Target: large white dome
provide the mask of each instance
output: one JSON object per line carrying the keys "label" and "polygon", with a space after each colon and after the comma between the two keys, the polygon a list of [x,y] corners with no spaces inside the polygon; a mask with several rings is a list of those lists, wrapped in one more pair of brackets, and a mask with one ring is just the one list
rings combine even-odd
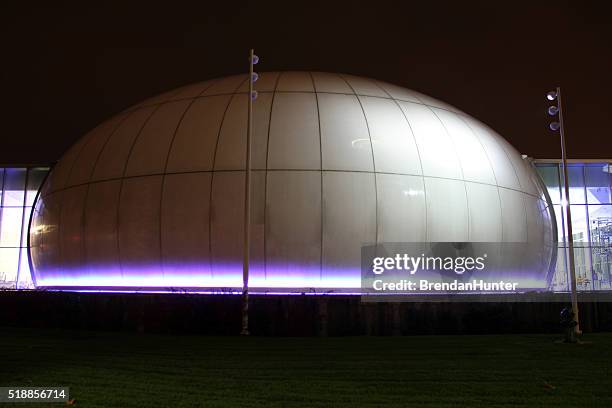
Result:
{"label": "large white dome", "polygon": [[[251,287],[332,288],[359,288],[361,246],[366,243],[395,242],[528,242],[534,252],[515,262],[532,284],[544,286],[553,255],[554,233],[548,204],[535,171],[506,140],[479,121],[449,105],[419,93],[383,82],[347,75],[316,72],[262,73],[256,87],[260,94],[254,104]],[[246,74],[222,78],[191,85],[152,98],[111,118],[80,139],[58,162],[43,187],[36,206],[30,233],[35,280],[38,286],[117,287],[240,287],[242,276],[242,243],[247,96]]]}

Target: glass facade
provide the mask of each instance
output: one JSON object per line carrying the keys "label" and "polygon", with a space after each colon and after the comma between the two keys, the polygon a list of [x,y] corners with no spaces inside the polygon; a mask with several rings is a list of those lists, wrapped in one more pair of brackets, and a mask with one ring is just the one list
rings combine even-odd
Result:
{"label": "glass facade", "polygon": [[37,192],[49,169],[42,167],[11,167],[9,168],[0,168],[0,289],[18,289],[33,288],[27,252],[27,234],[28,224],[33,203]]}
{"label": "glass facade", "polygon": [[[569,166],[570,196],[575,258],[578,289],[583,291],[598,290],[612,290],[612,162],[570,162]],[[47,167],[9,167],[0,169],[0,289],[33,288],[27,254],[27,229],[32,206],[37,192],[48,171]],[[569,282],[567,252],[567,223],[564,209],[565,201],[564,196],[562,167],[558,161],[535,160],[535,165],[547,188],[554,206],[558,229],[558,255],[556,272],[551,286],[554,291],[569,291]]]}
{"label": "glass facade", "polygon": [[[612,164],[608,162],[570,162],[568,168],[570,205],[575,264],[578,291],[612,290],[612,196],[611,192],[612,178]],[[558,161],[537,160],[535,164],[546,185],[554,206],[558,228],[558,250],[557,266],[552,289],[556,291],[569,291],[567,222],[565,210],[566,201],[563,186],[563,168]]]}

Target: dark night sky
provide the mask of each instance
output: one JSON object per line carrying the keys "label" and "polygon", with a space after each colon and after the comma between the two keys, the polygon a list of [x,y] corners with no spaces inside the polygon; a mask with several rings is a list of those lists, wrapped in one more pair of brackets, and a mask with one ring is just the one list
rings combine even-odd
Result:
{"label": "dark night sky", "polygon": [[3,1],[0,6],[1,76],[2,93],[0,163],[49,163],[56,160],[72,143],[99,122],[144,98],[185,84],[244,71],[248,49],[253,46],[262,59],[259,70],[306,69],[349,73],[377,78],[418,90],[454,105],[495,128],[523,153],[542,158],[559,157],[557,137],[547,129],[545,92],[559,84],[564,89],[569,156],[579,158],[612,158],[612,132],[608,121],[612,114],[612,15],[605,2],[573,1],[520,2],[482,1],[406,1],[393,5],[381,1],[357,2],[280,2],[276,4],[199,1],[197,6],[179,2],[126,2],[45,2]]}

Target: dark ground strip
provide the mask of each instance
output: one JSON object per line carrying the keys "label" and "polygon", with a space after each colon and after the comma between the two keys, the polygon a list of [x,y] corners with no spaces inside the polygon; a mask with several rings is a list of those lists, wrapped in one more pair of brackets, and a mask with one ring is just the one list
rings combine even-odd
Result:
{"label": "dark ground strip", "polygon": [[608,407],[612,406],[612,334],[588,334],[584,339],[589,344],[571,345],[554,343],[559,336],[538,335],[367,337],[302,338],[296,337],[222,337],[180,336],[107,332],[16,329],[0,329],[0,386],[69,386],[78,407],[217,407],[240,406],[285,407],[370,406],[453,407]]}

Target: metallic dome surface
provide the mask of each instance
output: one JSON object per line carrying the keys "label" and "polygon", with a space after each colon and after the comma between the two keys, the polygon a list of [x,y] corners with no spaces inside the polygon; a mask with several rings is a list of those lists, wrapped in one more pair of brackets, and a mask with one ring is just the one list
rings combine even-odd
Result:
{"label": "metallic dome surface", "polygon": [[[254,104],[252,149],[251,286],[255,288],[285,288],[354,289],[360,287],[360,249],[365,243],[402,242],[528,242],[531,252],[515,259],[517,276],[526,287],[545,287],[553,257],[554,229],[547,199],[534,169],[506,140],[484,124],[453,107],[417,92],[377,80],[341,74],[314,72],[262,72],[254,88],[260,93]],[[44,184],[35,207],[29,234],[34,279],[38,287],[197,288],[234,288],[242,286],[242,247],[248,83],[244,74],[188,85],[145,101],[109,119],[85,135],[63,155]]]}

